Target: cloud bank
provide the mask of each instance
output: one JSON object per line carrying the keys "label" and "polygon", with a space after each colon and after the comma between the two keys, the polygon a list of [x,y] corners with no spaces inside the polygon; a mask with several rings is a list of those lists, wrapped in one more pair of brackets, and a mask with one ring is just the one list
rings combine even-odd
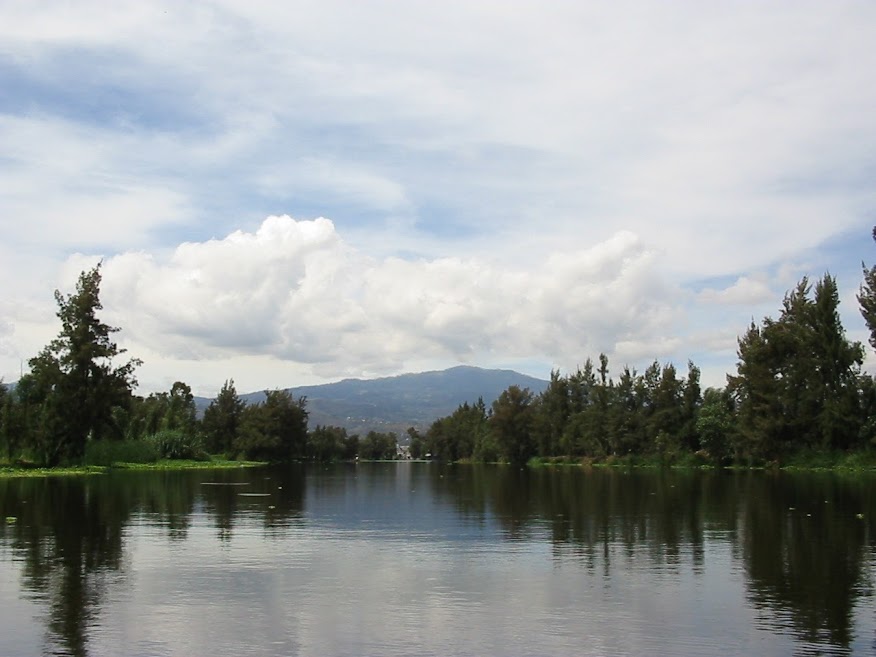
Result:
{"label": "cloud bank", "polygon": [[[479,259],[450,258],[409,260],[392,257],[378,259],[359,252],[343,240],[329,219],[296,220],[288,216],[270,216],[253,232],[236,231],[222,239],[182,244],[166,256],[143,252],[122,253],[104,260],[104,304],[112,320],[125,328],[126,339],[166,358],[220,359],[237,354],[268,357],[309,365],[323,377],[390,372],[428,361],[475,362],[540,357],[572,364],[596,353],[651,341],[673,329],[674,291],[661,281],[656,258],[635,235],[624,231],[590,248],[552,255],[536,271],[508,269]],[[76,258],[68,266],[69,275],[94,259]]]}
{"label": "cloud bank", "polygon": [[[703,2],[509,3],[278,2],[218,0],[130,4],[85,0],[75,3],[0,3],[0,282],[7,294],[0,309],[0,375],[8,379],[52,336],[51,289],[69,289],[79,268],[101,253],[106,263],[106,306],[146,361],[143,382],[182,379],[219,385],[227,375],[261,386],[456,364],[522,365],[544,377],[552,365],[568,368],[599,352],[641,364],[653,358],[708,362],[716,384],[734,364],[733,333],[779,305],[782,294],[803,274],[837,273],[845,299],[860,281],[859,262],[871,262],[876,140],[876,92],[868,67],[876,34],[876,4],[865,0],[829,3],[801,0],[727,6]],[[844,319],[857,338],[862,330],[853,303],[844,305]]]}

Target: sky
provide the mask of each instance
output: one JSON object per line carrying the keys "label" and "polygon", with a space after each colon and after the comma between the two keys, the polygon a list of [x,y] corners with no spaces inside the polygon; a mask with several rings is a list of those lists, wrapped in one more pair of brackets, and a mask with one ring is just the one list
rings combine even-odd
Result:
{"label": "sky", "polygon": [[722,385],[737,363],[737,337],[754,321],[778,314],[783,296],[803,277],[836,276],[842,297],[841,314],[850,339],[867,341],[857,304],[862,262],[876,263],[871,231],[876,221],[876,2],[862,1],[710,2],[343,1],[55,2],[0,0],[0,378],[13,382],[60,329],[53,292],[72,293],[79,273],[102,261],[102,320],[118,327],[117,342],[145,363],[137,370],[141,394],[168,389],[178,379],[202,395],[213,395],[230,378],[241,392],[471,365],[513,369],[546,379],[553,368],[567,374],[604,351],[615,373],[624,363],[641,371],[652,362],[698,365],[705,385]]}

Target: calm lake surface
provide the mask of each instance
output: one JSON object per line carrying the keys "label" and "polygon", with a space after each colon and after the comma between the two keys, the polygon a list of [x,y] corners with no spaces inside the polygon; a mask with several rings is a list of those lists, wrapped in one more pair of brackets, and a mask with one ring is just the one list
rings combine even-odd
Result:
{"label": "calm lake surface", "polygon": [[544,469],[525,471],[499,466],[445,466],[421,463],[368,464],[229,471],[125,472],[82,478],[0,479],[0,515],[18,519],[0,525],[0,655],[542,655],[629,654],[696,655],[874,654],[876,650],[876,524],[876,476],[858,475]]}

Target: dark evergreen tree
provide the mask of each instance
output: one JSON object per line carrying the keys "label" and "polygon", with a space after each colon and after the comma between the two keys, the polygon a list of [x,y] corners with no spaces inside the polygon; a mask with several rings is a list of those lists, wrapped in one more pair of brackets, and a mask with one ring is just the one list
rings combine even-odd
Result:
{"label": "dark evergreen tree", "polygon": [[347,435],[346,429],[333,426],[318,426],[308,434],[307,455],[309,459],[321,462],[330,462],[343,459],[345,454]]}
{"label": "dark evergreen tree", "polygon": [[374,431],[369,431],[365,438],[360,441],[359,446],[359,454],[360,458],[368,460],[392,460],[396,458],[397,454],[397,435],[393,432],[386,433]]}
{"label": "dark evergreen tree", "polygon": [[0,447],[5,455],[5,460],[8,462],[12,460],[12,454],[14,450],[12,434],[13,412],[14,407],[13,396],[7,389],[5,385],[0,379]]}
{"label": "dark evergreen tree", "polygon": [[213,400],[205,411],[202,421],[202,425],[207,450],[211,453],[230,453],[239,433],[242,413],[246,405],[238,396],[233,380],[226,380],[217,397]]}
{"label": "dark evergreen tree", "polygon": [[461,405],[449,416],[442,418],[433,422],[426,434],[425,442],[427,451],[436,459],[450,461],[474,458],[477,447],[482,443],[482,436],[487,432],[486,419],[486,410],[483,400],[479,399],[477,403],[473,405],[467,402]]}
{"label": "dark evergreen tree", "polygon": [[720,463],[731,457],[735,448],[734,439],[734,419],[732,409],[732,400],[725,391],[712,388],[708,388],[703,395],[702,404],[697,416],[696,427],[701,447],[706,450],[712,461]]}
{"label": "dark evergreen tree", "polygon": [[[870,332],[869,344],[876,350],[876,266],[869,268],[862,262],[863,278],[863,282],[859,290],[858,299],[862,315]],[[876,226],[873,227],[872,236],[876,242]]]}
{"label": "dark evergreen tree", "polygon": [[113,407],[129,405],[132,387],[136,384],[133,371],[141,362],[134,358],[118,366],[114,361],[125,352],[112,340],[112,335],[119,330],[100,321],[96,314],[102,307],[99,297],[101,275],[99,266],[80,275],[75,294],[65,296],[56,290],[55,297],[62,326],[59,336],[29,362],[34,385],[31,391],[39,404],[38,430],[31,434],[32,447],[46,465],[55,465],[64,460],[77,461],[82,458],[87,440],[118,436],[120,429],[114,424]]}
{"label": "dark evergreen tree", "polygon": [[563,432],[567,423],[571,410],[568,379],[560,376],[559,370],[552,370],[548,387],[536,398],[535,427],[538,445],[538,454],[542,456],[551,456],[559,453]]}
{"label": "dark evergreen tree", "polygon": [[303,397],[295,400],[287,390],[267,390],[264,402],[245,407],[241,415],[241,427],[236,441],[233,446],[235,451],[249,458],[280,462],[305,458],[307,435],[307,420],[306,401]]}
{"label": "dark evergreen tree", "polygon": [[681,396],[679,439],[682,449],[693,452],[697,451],[700,447],[700,443],[697,425],[697,419],[702,400],[700,381],[700,370],[692,361],[688,361],[688,376],[683,385]]}
{"label": "dark evergreen tree", "polygon": [[859,407],[858,390],[858,378],[864,355],[863,346],[857,342],[850,342],[847,338],[839,316],[839,292],[835,279],[828,274],[815,284],[814,296],[811,345],[810,350],[815,356],[817,363],[814,369],[814,384],[812,388],[815,406],[819,411],[818,439],[815,445],[821,449],[837,449],[846,450],[856,446],[862,418]]}
{"label": "dark evergreen tree", "polygon": [[533,434],[533,395],[528,388],[521,389],[517,386],[510,386],[492,405],[492,414],[489,420],[490,429],[503,456],[511,463],[517,465],[525,464],[536,452],[536,443]]}
{"label": "dark evergreen tree", "polygon": [[597,381],[592,361],[589,357],[585,362],[583,369],[579,368],[575,373],[568,378],[569,404],[569,418],[565,425],[560,442],[560,447],[563,453],[570,456],[580,456],[591,451],[595,432],[593,428],[594,420],[591,409],[594,403],[597,385]]}
{"label": "dark evergreen tree", "polygon": [[620,455],[631,453],[640,453],[646,443],[643,428],[643,413],[641,387],[636,383],[640,380],[635,371],[625,366],[614,389],[614,397],[609,412],[607,426],[609,445],[612,453]]}
{"label": "dark evergreen tree", "polygon": [[747,332],[738,340],[738,355],[737,374],[728,376],[728,389],[734,397],[737,408],[739,439],[737,444],[740,458],[767,457],[778,451],[780,431],[777,425],[782,415],[778,398],[779,382],[775,374],[769,346],[760,328],[753,321]]}
{"label": "dark evergreen tree", "polygon": [[861,434],[861,421],[858,377],[863,357],[861,345],[847,339],[838,314],[839,297],[835,279],[826,274],[815,286],[814,298],[810,298],[811,287],[806,277],[785,297],[779,320],[766,318],[760,328],[753,324],[739,343],[739,360],[736,376],[729,377],[729,387],[738,403],[739,429],[749,456],[760,458],[775,458],[781,454],[805,448],[820,450],[845,449],[855,446]]}
{"label": "dark evergreen tree", "polygon": [[671,456],[677,454],[681,446],[680,442],[683,423],[682,402],[682,383],[677,377],[677,371],[673,364],[669,363],[662,368],[661,373],[652,397],[652,412],[650,417],[649,430],[652,441],[651,445],[655,452],[664,456]]}
{"label": "dark evergreen tree", "polygon": [[188,435],[196,433],[196,408],[191,388],[185,382],[175,381],[167,397],[167,406],[161,424],[162,430],[178,430]]}
{"label": "dark evergreen tree", "polygon": [[426,444],[424,438],[415,427],[408,427],[407,432],[409,439],[409,447],[411,458],[416,459],[420,459],[424,457],[426,452]]}

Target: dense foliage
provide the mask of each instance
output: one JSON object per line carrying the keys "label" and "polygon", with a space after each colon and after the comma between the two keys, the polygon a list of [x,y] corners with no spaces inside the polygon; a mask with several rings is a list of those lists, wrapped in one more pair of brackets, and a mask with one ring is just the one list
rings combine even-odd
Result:
{"label": "dense foliage", "polygon": [[77,461],[83,456],[87,441],[117,438],[120,433],[115,409],[125,409],[130,403],[132,389],[135,384],[134,371],[140,362],[134,358],[117,367],[112,361],[124,353],[111,338],[117,330],[100,321],[96,314],[102,307],[99,300],[100,268],[96,267],[90,271],[83,272],[78,281],[75,294],[65,296],[56,290],[55,295],[62,327],[58,336],[29,362],[31,371],[20,380],[9,403],[18,402],[15,408],[8,409],[13,427],[3,433],[15,432],[14,442],[28,449],[41,462],[47,465],[56,465],[63,461]]}
{"label": "dense foliage", "polygon": [[[778,320],[768,317],[751,325],[739,339],[737,372],[729,377],[727,388],[701,390],[699,369],[689,361],[686,375],[681,376],[672,363],[653,362],[642,374],[625,366],[616,381],[609,374],[608,358],[601,353],[597,365],[590,359],[569,376],[553,371],[547,387],[539,396],[512,386],[487,409],[462,405],[452,415],[435,421],[422,439],[424,451],[445,459],[499,460],[523,464],[531,458],[581,460],[646,459],[653,462],[744,464],[783,462],[811,454],[843,454],[873,450],[876,442],[876,384],[871,376],[862,372],[863,347],[847,338],[838,313],[839,294],[834,277],[826,275],[812,286],[806,277],[786,295]],[[860,294],[863,315],[876,336],[876,272],[865,267],[865,282]]]}
{"label": "dense foliage", "polygon": [[207,459],[210,453],[221,453],[228,457],[279,461],[305,458],[307,450],[307,415],[305,399],[294,400],[286,391],[267,391],[264,403],[246,406],[239,400],[232,381],[227,382],[202,419],[198,419],[191,387],[177,380],[168,391],[141,397],[132,393],[136,384],[134,373],[140,361],[133,358],[118,366],[119,357],[125,353],[111,338],[119,330],[99,320],[101,275],[99,266],[80,275],[75,294],[66,296],[55,292],[62,332],[30,362],[30,371],[11,388],[0,385],[0,457],[5,461],[51,466],[83,463],[148,462],[160,459]]}

